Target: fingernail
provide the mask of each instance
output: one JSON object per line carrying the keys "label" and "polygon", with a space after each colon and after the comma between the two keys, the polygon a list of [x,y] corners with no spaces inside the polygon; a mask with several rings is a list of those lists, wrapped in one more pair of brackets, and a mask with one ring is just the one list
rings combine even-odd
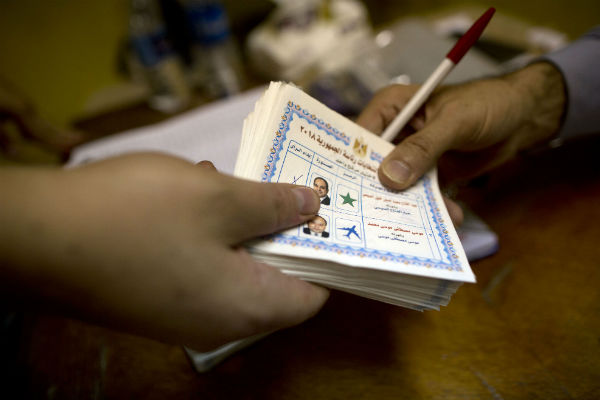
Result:
{"label": "fingernail", "polygon": [[392,180],[397,183],[402,184],[406,182],[410,179],[411,175],[411,171],[409,167],[405,162],[397,160],[392,160],[384,164],[383,169],[386,176]]}
{"label": "fingernail", "polygon": [[313,189],[306,187],[299,187],[292,189],[292,191],[296,197],[298,206],[300,213],[306,215],[311,214],[315,214],[318,210],[320,205],[316,194]]}

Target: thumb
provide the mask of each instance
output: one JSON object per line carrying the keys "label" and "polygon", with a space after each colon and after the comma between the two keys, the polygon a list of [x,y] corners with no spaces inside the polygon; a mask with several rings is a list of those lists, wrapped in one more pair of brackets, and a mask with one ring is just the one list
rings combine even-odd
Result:
{"label": "thumb", "polygon": [[221,224],[219,230],[225,243],[236,244],[251,238],[268,234],[303,223],[313,217],[318,211],[320,206],[319,197],[313,189],[303,186],[274,183],[261,183],[242,180],[232,178],[231,184],[236,186],[222,202],[220,207],[223,211],[218,214],[232,223]]}
{"label": "thumb", "polygon": [[423,129],[414,134],[407,137],[401,142],[396,147],[390,154],[388,154],[380,166],[378,173],[380,179],[383,184],[393,189],[405,189],[411,186],[418,179],[436,164],[438,159],[445,151],[449,149],[452,143],[452,136],[444,126],[434,120]]}

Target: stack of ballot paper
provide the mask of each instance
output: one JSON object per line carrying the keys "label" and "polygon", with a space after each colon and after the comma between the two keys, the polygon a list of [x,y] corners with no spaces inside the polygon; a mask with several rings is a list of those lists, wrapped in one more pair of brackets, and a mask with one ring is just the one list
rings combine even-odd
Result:
{"label": "stack of ballot paper", "polygon": [[448,303],[451,296],[463,282],[475,282],[474,277],[446,209],[438,187],[436,170],[430,171],[408,190],[400,192],[392,191],[382,186],[377,177],[378,165],[394,146],[323,105],[293,85],[277,82],[270,85],[245,121],[234,176],[265,182],[282,182],[313,187],[321,198],[321,207],[317,216],[306,224],[247,243],[248,248],[255,257],[280,269],[285,273],[328,287],[417,310],[436,309]]}

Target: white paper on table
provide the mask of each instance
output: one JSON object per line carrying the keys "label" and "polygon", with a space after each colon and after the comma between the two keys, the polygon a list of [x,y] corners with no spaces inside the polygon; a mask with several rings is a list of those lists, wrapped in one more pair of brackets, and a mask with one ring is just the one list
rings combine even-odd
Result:
{"label": "white paper on table", "polygon": [[155,151],[174,155],[196,163],[203,160],[210,160],[220,172],[232,174],[241,137],[243,120],[253,109],[255,103],[264,91],[265,87],[259,87],[230,98],[215,102],[187,112],[161,123],[130,130],[85,144],[74,149],[66,166],[69,167],[126,153],[145,151]]}

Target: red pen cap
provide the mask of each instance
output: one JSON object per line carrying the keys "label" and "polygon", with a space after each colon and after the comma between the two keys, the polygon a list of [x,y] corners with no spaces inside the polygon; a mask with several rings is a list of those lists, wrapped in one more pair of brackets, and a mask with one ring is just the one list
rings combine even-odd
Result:
{"label": "red pen cap", "polygon": [[491,19],[496,9],[491,6],[483,15],[479,17],[469,29],[457,42],[445,57],[451,60],[455,64],[457,64],[471,47],[476,42]]}

